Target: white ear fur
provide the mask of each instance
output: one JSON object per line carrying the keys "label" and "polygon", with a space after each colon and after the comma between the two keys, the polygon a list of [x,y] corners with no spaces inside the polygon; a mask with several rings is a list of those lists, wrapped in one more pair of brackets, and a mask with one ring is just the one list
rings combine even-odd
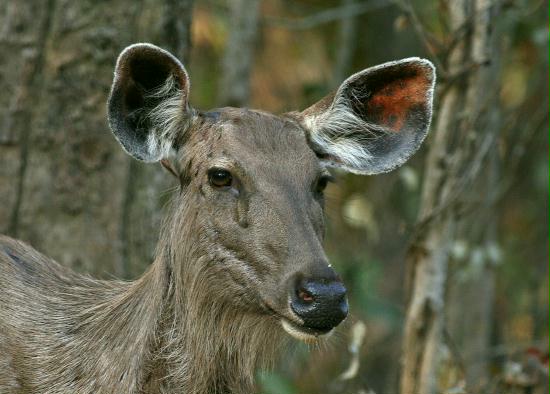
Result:
{"label": "white ear fur", "polygon": [[[118,57],[108,105],[109,121],[113,133],[125,151],[136,159],[148,162],[155,162],[175,154],[174,143],[177,137],[187,129],[192,119],[193,112],[188,104],[190,83],[187,72],[179,60],[163,49],[147,43],[138,43],[125,48]],[[130,105],[129,97],[141,105]],[[133,70],[136,66],[138,71]]]}
{"label": "white ear fur", "polygon": [[162,159],[175,156],[176,152],[174,146],[175,139],[189,127],[187,127],[191,122],[192,118],[187,111],[182,110],[182,104],[184,100],[183,92],[177,88],[173,76],[169,76],[163,85],[156,90],[146,93],[149,98],[157,97],[163,99],[160,103],[149,111],[147,115],[150,120],[150,132],[147,138],[147,150],[152,160],[150,161],[159,161]]}
{"label": "white ear fur", "polygon": [[[350,172],[367,175],[391,171],[404,163],[419,147],[427,134],[432,116],[433,95],[435,83],[435,69],[430,61],[418,58],[408,58],[398,61],[390,62],[358,72],[344,81],[336,92],[330,105],[323,104],[319,110],[313,106],[304,112],[303,124],[310,133],[310,140],[326,158],[325,165],[342,168]],[[405,130],[398,133],[382,124],[371,121],[368,117],[353,110],[358,104],[370,100],[372,92],[359,89],[362,80],[368,80],[375,77],[379,72],[394,68],[404,68],[415,67],[425,73],[428,83],[426,89],[419,92],[419,100],[426,104],[422,113],[416,114],[410,123],[415,124],[414,130]]]}
{"label": "white ear fur", "polygon": [[[377,132],[384,133],[383,129],[367,122],[362,119],[350,110],[350,106],[347,99],[343,96],[335,97],[334,102],[330,109],[315,116],[309,117],[305,119],[306,126],[311,132],[310,136],[313,143],[319,146],[323,152],[329,156],[337,158],[347,167],[349,166],[350,171],[354,172],[353,168],[357,168],[375,159],[369,150],[367,140],[378,138]],[[355,138],[347,138],[353,134],[357,134]],[[333,166],[339,166],[335,162]]]}

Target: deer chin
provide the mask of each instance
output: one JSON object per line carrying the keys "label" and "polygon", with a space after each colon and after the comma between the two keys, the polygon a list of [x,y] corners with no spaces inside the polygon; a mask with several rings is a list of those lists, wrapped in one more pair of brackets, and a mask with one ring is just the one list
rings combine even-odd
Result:
{"label": "deer chin", "polygon": [[332,333],[335,330],[333,329],[323,331],[310,328],[303,326],[299,326],[296,324],[285,318],[280,319],[283,328],[289,335],[297,339],[307,343],[311,343],[315,342],[321,338],[328,338]]}

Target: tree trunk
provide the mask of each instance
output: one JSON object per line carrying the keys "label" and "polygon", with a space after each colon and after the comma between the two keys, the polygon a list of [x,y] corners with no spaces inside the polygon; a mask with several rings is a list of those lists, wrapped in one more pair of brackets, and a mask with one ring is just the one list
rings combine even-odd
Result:
{"label": "tree trunk", "polygon": [[230,3],[230,30],[225,52],[223,62],[219,101],[221,105],[226,106],[242,107],[249,105],[250,95],[250,77],[253,61],[254,48],[256,43],[258,32],[258,24],[260,4],[260,0],[231,0]]}
{"label": "tree trunk", "polygon": [[[498,216],[494,206],[501,179],[498,148],[495,142],[488,153],[488,162],[468,196],[472,200],[479,199],[482,195],[481,209],[476,221],[467,223],[461,230],[461,238],[465,239],[470,250],[465,265],[456,267],[453,275],[456,279],[450,285],[448,300],[449,319],[448,326],[450,335],[455,345],[461,352],[466,380],[468,387],[478,389],[488,382],[489,376],[487,355],[489,354],[491,334],[493,326],[493,314],[494,294],[496,285],[495,268],[499,258],[498,237]],[[490,58],[490,65],[471,75],[468,107],[477,109],[476,129],[497,135],[502,125],[497,89],[500,76],[500,49],[499,31],[489,19],[500,11],[498,1],[488,2],[481,2],[477,4],[476,16],[487,22],[475,24],[472,41],[472,58],[475,63],[482,63]],[[485,110],[490,107],[490,112]]]}
{"label": "tree trunk", "polygon": [[[404,334],[401,385],[401,394],[431,394],[446,389],[438,386],[442,350],[445,346],[443,338],[445,327],[445,293],[450,249],[458,226],[463,218],[457,210],[457,202],[464,203],[462,193],[476,177],[486,153],[478,131],[480,115],[490,93],[482,78],[488,71],[488,38],[492,25],[491,0],[460,0],[448,3],[450,24],[453,37],[458,38],[447,59],[447,72],[450,83],[438,87],[443,93],[439,98],[440,106],[426,163],[424,184],[421,199],[418,230],[407,256],[410,271],[409,280],[411,287]],[[464,34],[471,22],[472,35]],[[469,67],[471,71],[461,77]]]}
{"label": "tree trunk", "polygon": [[190,60],[191,38],[191,30],[190,30],[194,4],[194,0],[164,0],[164,8],[162,18],[162,27],[163,25],[162,37],[163,45],[182,61],[184,65],[188,65]]}
{"label": "tree trunk", "polygon": [[[332,84],[333,88],[337,88],[349,74],[353,59],[353,55],[356,47],[357,39],[357,18],[354,16],[348,16],[343,18],[339,25],[339,33],[336,57],[336,63],[334,67],[333,80]],[[355,0],[342,0],[341,2],[342,6],[348,8],[354,5]]]}
{"label": "tree trunk", "polygon": [[[106,119],[106,102],[116,58],[122,49],[133,42],[159,36],[162,16],[152,0],[100,2],[90,0],[76,1],[62,0],[32,1],[5,0],[0,10],[0,120],[0,231],[19,238],[66,265],[92,274],[126,276],[137,273],[132,267],[139,261],[140,269],[150,261],[158,228],[159,195],[164,190],[143,191],[140,185],[150,183],[150,175],[133,174],[129,168],[143,166],[127,157],[109,131]],[[158,177],[166,177],[157,165],[147,169]]]}
{"label": "tree trunk", "polygon": [[[448,147],[450,138],[448,131],[453,129],[456,122],[455,116],[461,105],[460,87],[455,84],[449,87],[439,99],[441,103],[439,112],[435,125],[426,164],[419,219],[420,223],[430,220],[408,252],[407,262],[411,276],[408,280],[412,287],[406,317],[404,333],[401,384],[401,394],[430,394],[436,392],[437,385],[436,374],[439,361],[438,354],[442,339],[444,323],[443,316],[445,282],[447,275],[448,252],[454,229],[454,219],[448,210],[432,219],[430,217],[437,207],[448,198],[449,186],[447,175],[449,159]],[[450,3],[450,11],[453,30],[457,31],[465,21],[465,0]],[[450,73],[458,71],[464,62],[464,43],[459,42],[450,55],[447,67]]]}

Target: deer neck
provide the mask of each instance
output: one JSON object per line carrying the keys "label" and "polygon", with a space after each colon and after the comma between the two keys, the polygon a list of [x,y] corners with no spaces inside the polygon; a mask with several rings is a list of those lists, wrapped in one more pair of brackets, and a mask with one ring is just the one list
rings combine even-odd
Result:
{"label": "deer neck", "polygon": [[157,332],[158,344],[161,351],[159,361],[165,368],[165,380],[172,389],[190,394],[235,393],[254,393],[254,376],[259,368],[269,368],[280,346],[283,335],[269,316],[247,311],[241,311],[229,302],[208,289],[213,273],[211,268],[217,264],[196,239],[197,235],[188,233],[185,244],[179,244],[176,251],[167,245],[163,265],[170,267],[169,283],[165,301]]}

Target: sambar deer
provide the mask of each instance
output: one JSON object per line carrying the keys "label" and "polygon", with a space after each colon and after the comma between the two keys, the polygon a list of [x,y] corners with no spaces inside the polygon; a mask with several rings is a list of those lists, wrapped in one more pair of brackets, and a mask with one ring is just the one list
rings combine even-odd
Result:
{"label": "sambar deer", "polygon": [[302,112],[291,112],[278,116],[251,109],[223,108],[205,112],[192,108],[188,102],[190,83],[185,67],[171,53],[150,44],[135,44],[123,50],[118,59],[107,109],[111,130],[126,152],[138,160],[163,163],[180,181],[162,229],[156,256],[148,270],[135,282],[97,280],[72,272],[23,243],[6,237],[0,237],[0,393],[184,393],[188,394],[253,393],[255,369],[268,366],[287,334],[300,340],[313,341],[330,333],[348,314],[346,290],[323,251],[323,191],[331,178],[328,168],[335,167],[358,174],[375,174],[390,171],[404,163],[419,148],[427,133],[431,117],[435,74],[431,62],[414,57],[381,65],[353,74],[334,92]]}

